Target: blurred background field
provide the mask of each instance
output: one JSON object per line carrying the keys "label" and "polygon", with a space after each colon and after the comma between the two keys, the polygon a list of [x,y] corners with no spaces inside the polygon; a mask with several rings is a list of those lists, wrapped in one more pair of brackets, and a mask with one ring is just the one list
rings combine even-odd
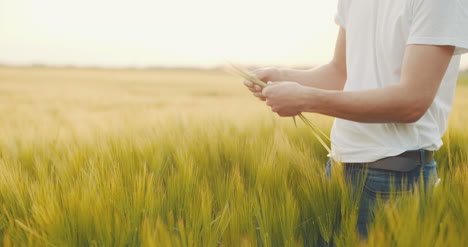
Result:
{"label": "blurred background field", "polygon": [[[353,196],[339,176],[329,181],[323,175],[327,154],[305,126],[294,127],[291,119],[282,119],[273,115],[263,103],[253,98],[244,88],[240,79],[216,70],[114,70],[34,67],[30,68],[0,67],[0,243],[6,246],[398,246],[467,246],[468,209],[466,205],[468,196],[468,161],[466,125],[468,117],[464,110],[468,107],[468,77],[461,75],[444,147],[436,155],[442,182],[430,197],[416,196],[389,203],[382,208],[368,241],[359,241],[355,231],[355,208]],[[307,114],[324,132],[329,132],[333,119]]]}

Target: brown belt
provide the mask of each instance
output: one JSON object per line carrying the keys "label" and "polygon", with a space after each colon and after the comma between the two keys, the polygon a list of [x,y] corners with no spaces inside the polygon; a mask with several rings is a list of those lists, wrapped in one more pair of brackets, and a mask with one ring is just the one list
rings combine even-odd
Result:
{"label": "brown belt", "polygon": [[419,166],[424,164],[431,163],[434,159],[434,152],[425,150],[417,150],[413,151],[408,151],[396,156],[388,157],[378,160],[374,162],[366,163],[347,163],[354,165],[362,165],[367,166],[367,168],[383,170],[403,172],[407,172],[412,170]]}

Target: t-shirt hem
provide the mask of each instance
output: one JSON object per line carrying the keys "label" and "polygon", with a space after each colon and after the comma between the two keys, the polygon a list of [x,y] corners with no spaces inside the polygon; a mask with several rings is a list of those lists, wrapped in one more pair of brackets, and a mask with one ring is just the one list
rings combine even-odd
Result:
{"label": "t-shirt hem", "polygon": [[367,155],[365,156],[361,154],[362,155],[336,155],[332,154],[330,158],[335,161],[337,162],[344,163],[367,163],[376,161],[386,157],[395,156],[400,154],[406,151],[407,150],[397,150],[399,151],[390,152],[383,155],[373,155],[371,156]]}
{"label": "t-shirt hem", "polygon": [[[397,149],[393,150],[390,150],[386,152],[378,154],[371,155],[367,155],[370,153],[378,153],[369,151],[365,153],[369,153],[366,155],[363,155],[363,152],[358,155],[354,154],[344,155],[339,155],[333,154],[329,155],[330,159],[332,159],[337,162],[344,163],[367,163],[376,161],[387,157],[396,156],[410,150],[404,149]],[[436,151],[437,149],[428,148],[424,148],[424,149],[432,151]],[[332,151],[332,153],[336,153],[334,152]]]}
{"label": "t-shirt hem", "polygon": [[468,40],[462,40],[454,38],[438,37],[412,37],[408,39],[407,43],[408,45],[413,44],[435,45],[444,45],[455,46],[456,48],[454,53],[454,57],[456,55],[460,55],[466,53],[468,53]]}

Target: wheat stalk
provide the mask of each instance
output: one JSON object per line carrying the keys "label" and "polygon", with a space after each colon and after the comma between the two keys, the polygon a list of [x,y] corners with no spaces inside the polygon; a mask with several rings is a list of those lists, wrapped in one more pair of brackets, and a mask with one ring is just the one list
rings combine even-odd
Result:
{"label": "wheat stalk", "polygon": [[[253,75],[246,69],[239,65],[231,64],[227,69],[227,71],[253,83],[263,88],[269,85],[262,81]],[[325,142],[322,137],[329,141],[333,144],[329,137],[314,124],[309,120],[301,113],[298,116],[303,122],[305,124],[311,129],[314,136],[327,151],[327,152],[331,153],[331,149]],[[297,126],[296,117],[294,115],[293,120],[295,125]]]}

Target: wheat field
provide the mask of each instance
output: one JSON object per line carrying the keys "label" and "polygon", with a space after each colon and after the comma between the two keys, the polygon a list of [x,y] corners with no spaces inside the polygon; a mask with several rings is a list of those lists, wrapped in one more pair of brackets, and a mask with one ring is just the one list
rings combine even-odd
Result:
{"label": "wheat field", "polygon": [[[5,246],[468,246],[466,231],[468,227],[468,134],[465,130],[468,119],[468,80],[461,76],[447,134],[444,138],[445,144],[436,156],[442,183],[430,194],[417,190],[414,195],[391,201],[381,205],[367,240],[360,240],[356,230],[356,196],[339,175],[329,179],[324,174],[326,152],[307,127],[299,123],[296,128],[291,119],[282,119],[272,114],[263,103],[253,98],[242,85],[241,80],[219,71],[173,70],[114,70],[34,67],[30,68],[0,67],[0,245]],[[328,134],[333,119],[306,113],[308,118]]]}

